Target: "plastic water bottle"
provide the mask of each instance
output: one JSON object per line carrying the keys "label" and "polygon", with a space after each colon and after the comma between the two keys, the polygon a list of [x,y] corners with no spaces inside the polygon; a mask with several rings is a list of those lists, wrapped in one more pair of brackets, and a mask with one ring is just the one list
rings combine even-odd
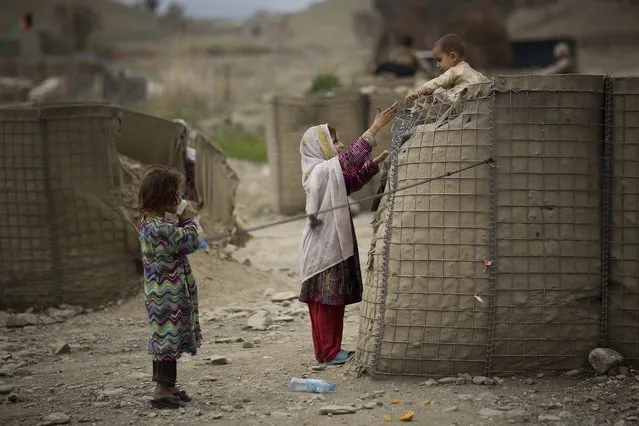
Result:
{"label": "plastic water bottle", "polygon": [[291,390],[294,392],[326,393],[331,393],[336,391],[336,385],[320,379],[308,379],[292,378],[290,382]]}

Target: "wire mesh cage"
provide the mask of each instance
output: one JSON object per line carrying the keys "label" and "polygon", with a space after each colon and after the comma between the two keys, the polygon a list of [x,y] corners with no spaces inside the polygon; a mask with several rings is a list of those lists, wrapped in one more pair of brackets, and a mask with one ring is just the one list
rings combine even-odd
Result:
{"label": "wire mesh cage", "polygon": [[[399,117],[395,124],[386,191],[393,191],[425,178],[446,175],[462,168],[466,171],[383,197],[376,215],[360,324],[357,363],[374,375],[425,375],[442,376],[466,372],[476,374],[566,370],[581,367],[589,350],[598,345],[605,335],[608,308],[602,305],[602,292],[609,284],[601,274],[607,261],[602,220],[605,197],[620,198],[620,193],[605,194],[602,185],[602,150],[606,129],[606,79],[602,76],[516,76],[495,78],[490,84],[472,87],[458,99],[430,98],[418,108]],[[636,191],[623,189],[626,206],[635,203],[617,226],[629,231],[627,240],[611,244],[625,247],[631,269],[624,269],[627,281],[624,295],[631,297],[637,293],[636,262],[629,259],[636,248]],[[637,303],[628,302],[622,335],[617,345],[630,344],[629,357],[636,348]],[[629,132],[625,158],[637,147]],[[491,165],[472,166],[487,157],[495,161]],[[636,169],[620,179],[636,179]]]}
{"label": "wire mesh cage", "polygon": [[44,108],[18,108],[0,109],[0,156],[2,163],[0,178],[4,185],[0,189],[0,267],[2,274],[0,285],[0,308],[44,307],[64,303],[92,306],[129,294],[138,288],[139,276],[135,255],[139,250],[135,230],[114,194],[120,181],[117,152],[114,141],[117,137],[117,122],[120,115],[119,109],[100,105],[91,107],[70,105]]}
{"label": "wire mesh cage", "polygon": [[609,220],[610,264],[607,272],[609,285],[603,289],[602,299],[607,301],[608,323],[606,341],[614,348],[618,350],[628,359],[639,361],[639,169],[639,78],[614,78],[611,82],[609,99],[611,104],[608,154],[610,158],[609,181],[609,196],[603,200],[609,204],[610,216]]}

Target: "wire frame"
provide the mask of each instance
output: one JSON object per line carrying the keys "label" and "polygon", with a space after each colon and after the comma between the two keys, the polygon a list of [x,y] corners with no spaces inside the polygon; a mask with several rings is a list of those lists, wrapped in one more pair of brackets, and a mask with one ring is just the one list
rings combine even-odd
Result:
{"label": "wire frame", "polygon": [[603,76],[520,76],[495,78],[491,84],[474,87],[455,102],[429,99],[411,113],[396,120],[387,191],[420,179],[456,169],[491,156],[495,167],[480,167],[384,198],[376,215],[359,334],[357,362],[374,375],[446,376],[461,373],[482,374],[564,370],[581,367],[588,351],[601,341],[602,202],[601,171],[605,113]]}

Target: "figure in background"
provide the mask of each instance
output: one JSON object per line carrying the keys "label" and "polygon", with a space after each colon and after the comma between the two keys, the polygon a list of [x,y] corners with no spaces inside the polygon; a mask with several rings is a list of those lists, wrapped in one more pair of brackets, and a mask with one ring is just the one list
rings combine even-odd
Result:
{"label": "figure in background", "polygon": [[417,57],[414,48],[414,42],[412,37],[407,36],[402,38],[400,45],[390,52],[388,60],[378,65],[374,71],[374,75],[379,76],[389,74],[399,78],[404,77],[413,77],[422,66],[421,63]]}
{"label": "figure in background", "polygon": [[542,75],[563,74],[572,74],[577,72],[576,68],[572,59],[570,49],[567,44],[562,42],[557,44],[554,49],[554,54],[556,61],[556,63],[542,70]]}

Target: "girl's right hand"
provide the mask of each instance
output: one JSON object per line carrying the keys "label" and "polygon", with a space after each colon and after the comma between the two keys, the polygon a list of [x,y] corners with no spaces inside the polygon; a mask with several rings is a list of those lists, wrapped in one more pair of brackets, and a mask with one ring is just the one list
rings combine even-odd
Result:
{"label": "girl's right hand", "polygon": [[388,150],[384,150],[383,152],[372,160],[373,162],[374,163],[378,165],[383,162],[385,161],[389,154],[389,152]]}
{"label": "girl's right hand", "polygon": [[395,104],[390,107],[382,111],[378,108],[376,117],[371,128],[375,133],[386,126],[393,121],[398,111],[397,104]]}
{"label": "girl's right hand", "polygon": [[182,221],[186,220],[191,219],[197,216],[197,213],[190,203],[189,202],[183,212],[178,218]]}

